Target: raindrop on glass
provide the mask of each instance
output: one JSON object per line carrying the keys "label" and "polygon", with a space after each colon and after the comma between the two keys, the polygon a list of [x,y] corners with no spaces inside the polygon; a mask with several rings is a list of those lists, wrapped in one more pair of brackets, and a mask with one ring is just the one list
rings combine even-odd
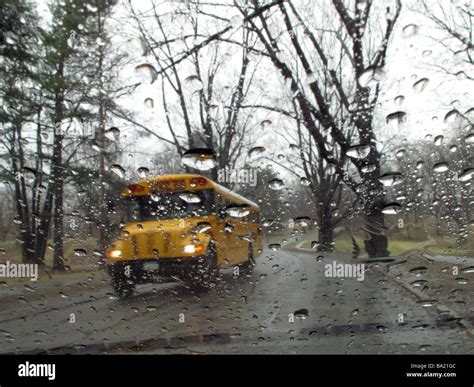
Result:
{"label": "raindrop on glass", "polygon": [[423,92],[427,85],[428,85],[429,81],[427,78],[422,78],[413,84],[413,88],[416,93],[420,93]]}
{"label": "raindrop on glass", "polygon": [[403,182],[404,178],[403,174],[402,174],[398,172],[391,172],[389,173],[383,174],[383,175],[379,177],[379,181],[386,187],[391,187],[399,184]]}
{"label": "raindrop on glass", "polygon": [[357,146],[353,146],[349,147],[346,153],[349,157],[356,159],[360,159],[364,158],[368,156],[370,152],[370,146],[368,145],[355,145]]}
{"label": "raindrop on glass", "polygon": [[111,171],[115,173],[115,174],[121,178],[124,178],[125,174],[125,171],[123,167],[118,164],[113,164],[110,168]]}
{"label": "raindrop on glass", "polygon": [[436,163],[433,167],[433,171],[437,173],[441,173],[445,172],[449,170],[449,167],[447,162],[438,162],[440,163]]}
{"label": "raindrop on glass", "polygon": [[187,166],[195,169],[202,170],[209,170],[215,167],[217,163],[215,159],[214,153],[211,149],[203,148],[195,148],[197,149],[192,149],[185,152],[182,158],[182,163]]}
{"label": "raindrop on glass", "polygon": [[256,157],[256,156],[260,155],[266,151],[266,148],[262,146],[252,147],[248,152],[248,156],[252,158],[252,157]]}
{"label": "raindrop on glass", "polygon": [[280,179],[276,178],[271,180],[268,182],[269,189],[270,188],[273,190],[280,190],[284,188],[284,182]]}
{"label": "raindrop on glass", "polygon": [[409,24],[405,26],[402,31],[402,35],[404,38],[408,38],[413,36],[417,34],[418,32],[418,26],[415,24]]}
{"label": "raindrop on glass", "polygon": [[144,82],[151,84],[155,82],[158,76],[158,72],[156,70],[153,65],[145,63],[143,64],[137,65],[135,68],[135,73],[139,79],[140,79]]}

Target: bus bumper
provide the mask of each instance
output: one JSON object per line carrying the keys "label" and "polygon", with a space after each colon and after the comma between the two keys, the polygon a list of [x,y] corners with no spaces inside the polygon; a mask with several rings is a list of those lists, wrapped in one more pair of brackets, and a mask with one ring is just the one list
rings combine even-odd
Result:
{"label": "bus bumper", "polygon": [[199,273],[205,266],[210,257],[204,254],[203,256],[176,258],[146,259],[141,260],[119,261],[107,264],[107,270],[110,276],[114,270],[123,270],[127,277],[128,277],[138,283],[143,282],[147,282],[155,276],[163,276],[167,277],[172,276],[194,275]]}

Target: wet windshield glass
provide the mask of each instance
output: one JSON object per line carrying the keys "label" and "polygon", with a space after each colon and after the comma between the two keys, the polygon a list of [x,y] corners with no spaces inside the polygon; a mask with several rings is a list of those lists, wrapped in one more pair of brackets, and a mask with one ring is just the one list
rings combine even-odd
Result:
{"label": "wet windshield glass", "polygon": [[474,0],[0,0],[0,353],[193,353],[431,354],[474,353]]}
{"label": "wet windshield glass", "polygon": [[210,189],[192,191],[157,194],[149,196],[131,198],[122,200],[127,210],[127,221],[134,222],[161,219],[169,219],[191,217],[201,217],[215,214],[214,191]]}

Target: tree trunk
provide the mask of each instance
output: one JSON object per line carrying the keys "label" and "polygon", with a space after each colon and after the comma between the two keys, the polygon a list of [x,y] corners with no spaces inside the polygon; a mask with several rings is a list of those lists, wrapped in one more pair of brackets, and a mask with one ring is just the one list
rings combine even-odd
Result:
{"label": "tree trunk", "polygon": [[333,251],[333,237],[332,216],[332,212],[330,207],[328,203],[328,205],[322,207],[319,212],[320,216],[319,217],[319,245],[317,251]]}
{"label": "tree trunk", "polygon": [[[64,217],[63,206],[64,196],[63,173],[58,164],[54,168],[55,170],[54,177],[54,184],[55,188],[54,193],[54,200],[53,221],[54,231],[53,244],[54,248],[53,261],[53,270],[64,271]],[[56,151],[58,156],[58,160],[62,160],[62,140],[61,138],[57,140]]]}
{"label": "tree trunk", "polygon": [[368,197],[364,205],[364,212],[366,225],[365,226],[365,230],[369,238],[364,241],[366,251],[370,258],[389,256],[388,245],[388,238],[383,234],[384,226],[384,215],[382,211],[385,201],[384,194],[380,187],[377,189],[369,190]]}
{"label": "tree trunk", "polygon": [[[53,219],[54,232],[53,241],[54,252],[53,255],[53,270],[64,271],[64,210],[63,205],[64,197],[64,172],[62,166],[62,143],[63,135],[62,131],[63,111],[63,105],[64,99],[63,90],[57,90],[55,98],[55,110],[54,114],[55,122],[55,126],[54,147],[52,164],[52,180],[54,200]],[[58,77],[64,80],[64,63],[60,62],[58,72]]]}
{"label": "tree trunk", "polygon": [[[99,213],[98,236],[98,248],[101,254],[101,261],[103,262],[106,245],[106,235],[107,211],[105,201],[105,142],[104,138],[105,134],[106,116],[106,101],[103,92],[104,84],[103,80],[104,76],[104,46],[100,46],[99,50],[98,75],[100,92],[99,97],[99,116],[98,141],[100,150],[99,153],[99,169],[98,173],[99,177],[98,186],[98,205]],[[100,12],[97,14],[99,34],[103,34],[103,25]]]}

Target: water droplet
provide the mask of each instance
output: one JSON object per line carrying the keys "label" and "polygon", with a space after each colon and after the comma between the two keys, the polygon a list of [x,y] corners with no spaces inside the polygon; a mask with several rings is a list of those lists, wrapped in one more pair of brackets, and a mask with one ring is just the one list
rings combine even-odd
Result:
{"label": "water droplet", "polygon": [[110,168],[111,171],[115,173],[115,174],[121,178],[124,178],[125,174],[125,171],[123,167],[118,164],[113,164]]}
{"label": "water droplet", "polygon": [[390,187],[395,186],[403,182],[404,178],[403,174],[402,174],[398,172],[388,172],[390,173],[386,173],[379,177],[379,181],[386,187]]}
{"label": "water droplet", "polygon": [[402,213],[402,207],[400,204],[396,203],[392,203],[385,205],[382,210],[382,213],[390,215],[395,215],[400,213],[401,211]]}
{"label": "water droplet", "polygon": [[228,216],[237,218],[241,218],[246,216],[250,213],[250,209],[247,205],[243,205],[241,206],[231,206],[226,209],[226,212]]}
{"label": "water droplet", "polygon": [[258,155],[260,155],[266,151],[266,148],[262,146],[252,147],[248,152],[248,156],[252,158]]}
{"label": "water droplet", "polygon": [[[78,47],[79,43],[79,40],[78,40],[76,35],[76,31],[72,30],[67,40],[67,44],[70,48],[74,50]],[[8,42],[8,37],[7,39],[7,44]]]}
{"label": "water droplet", "polygon": [[402,31],[402,35],[404,38],[408,38],[413,36],[417,34],[418,32],[418,26],[415,24],[409,24],[405,26]]}
{"label": "water droplet", "polygon": [[215,159],[215,155],[213,150],[205,148],[195,148],[197,149],[192,149],[185,152],[182,158],[182,163],[187,166],[195,169],[202,170],[209,170],[215,167],[217,163]]}
{"label": "water droplet", "polygon": [[458,80],[459,80],[463,81],[467,79],[467,76],[465,72],[464,71],[460,71],[455,74]]}
{"label": "water droplet", "polygon": [[270,219],[266,219],[262,221],[264,222],[262,223],[264,227],[270,227],[274,222],[274,220]]}
{"label": "water droplet", "polygon": [[427,268],[423,266],[421,266],[413,268],[408,272],[418,277],[424,275],[427,271],[428,270]]}
{"label": "water droplet", "polygon": [[383,69],[381,67],[377,67],[371,66],[364,70],[360,75],[358,79],[360,86],[364,87],[368,87],[378,83],[378,82],[382,80],[385,74],[384,73]]}
{"label": "water droplet", "polygon": [[402,105],[405,99],[406,98],[402,95],[400,95],[396,97],[395,96],[394,103],[399,106]]}
{"label": "water droplet", "polygon": [[449,170],[449,167],[447,162],[438,162],[440,163],[436,163],[433,167],[433,171],[437,173],[441,173],[445,172]]}
{"label": "water droplet", "polygon": [[465,138],[466,139],[464,139],[467,144],[474,144],[474,133],[472,133],[468,134]]}
{"label": "water droplet", "polygon": [[211,224],[207,222],[200,222],[196,225],[195,229],[198,234],[207,232],[208,231],[212,228]]}
{"label": "water droplet", "polygon": [[414,287],[422,287],[426,285],[428,281],[426,280],[417,280],[410,283],[410,285]]}
{"label": "water droplet", "polygon": [[155,82],[158,76],[158,72],[156,70],[153,65],[145,63],[143,64],[137,65],[135,68],[135,74],[144,82],[149,83],[151,84]]}
{"label": "water droplet", "polygon": [[309,317],[309,313],[307,309],[298,309],[300,310],[296,310],[293,314],[296,319],[304,320],[308,318]]}
{"label": "water droplet", "polygon": [[154,100],[151,98],[147,98],[144,100],[144,104],[146,108],[150,109],[154,108]]}
{"label": "water droplet", "polygon": [[14,33],[10,32],[6,32],[5,34],[6,38],[5,37],[5,42],[10,45],[14,45],[17,44],[17,37]]}
{"label": "water droplet", "polygon": [[370,165],[366,165],[361,168],[361,171],[364,173],[370,173],[376,170],[376,165],[374,164],[368,164]]}
{"label": "water droplet", "polygon": [[355,309],[351,312],[351,316],[354,315],[360,314],[359,313],[359,309]]}
{"label": "water droplet", "polygon": [[111,127],[104,132],[105,137],[113,141],[115,141],[119,139],[120,134],[120,130],[116,127]]}
{"label": "water droplet", "polygon": [[429,79],[427,78],[423,78],[417,81],[413,84],[413,88],[416,93],[420,93],[424,91],[429,82]]}
{"label": "water droplet", "polygon": [[272,121],[267,119],[268,120],[263,120],[260,125],[262,129],[266,129],[270,127],[272,125]]}
{"label": "water droplet", "polygon": [[85,249],[78,248],[73,250],[73,255],[76,257],[83,257],[87,256],[87,253]]}
{"label": "water droplet", "polygon": [[305,186],[309,186],[311,184],[310,180],[305,177],[301,177],[300,182],[301,185]]}
{"label": "water droplet", "polygon": [[461,272],[464,273],[474,273],[474,266],[471,266],[461,269]]}
{"label": "water droplet", "polygon": [[458,284],[465,285],[469,283],[469,279],[465,278],[464,278],[459,277],[455,279]]}
{"label": "water droplet", "polygon": [[188,203],[200,203],[201,201],[200,197],[197,194],[189,192],[179,193],[179,198]]}
{"label": "water droplet", "polygon": [[312,223],[311,218],[307,217],[298,217],[294,219],[295,225],[297,225],[301,227],[308,227]]}
{"label": "water droplet", "polygon": [[149,169],[145,167],[140,167],[137,169],[137,173],[138,173],[140,178],[146,178],[149,172]]}
{"label": "water droplet", "polygon": [[32,287],[29,285],[25,284],[24,287],[27,291],[32,292],[36,292],[36,289]]}
{"label": "water droplet", "polygon": [[439,135],[437,136],[436,136],[434,140],[434,144],[437,146],[441,146],[444,140],[444,136],[443,135]]}
{"label": "water droplet", "polygon": [[445,123],[450,124],[454,123],[460,115],[460,113],[456,110],[455,109],[450,111],[445,115],[444,120]]}
{"label": "water droplet", "polygon": [[394,128],[397,128],[405,122],[407,117],[407,113],[402,111],[398,111],[391,113],[386,116],[386,124]]}
{"label": "water droplet", "polygon": [[474,175],[474,168],[466,168],[462,173],[458,175],[458,180],[462,182],[466,182],[471,180]]}
{"label": "water droplet", "polygon": [[417,305],[418,304],[424,307],[430,307],[434,306],[439,302],[436,300],[419,300],[421,301],[417,301]]}
{"label": "water droplet", "polygon": [[280,249],[281,248],[281,244],[277,243],[272,243],[274,244],[270,244],[269,243],[268,248],[274,251],[276,251]]}
{"label": "water droplet", "polygon": [[355,145],[357,146],[353,146],[349,147],[346,153],[349,157],[356,159],[361,159],[367,157],[369,154],[371,149],[369,145]]}
{"label": "water droplet", "polygon": [[94,13],[98,11],[98,8],[92,4],[87,2],[86,7],[90,12]]}
{"label": "water droplet", "polygon": [[201,80],[198,75],[191,75],[186,78],[185,81],[187,84],[192,94],[193,93],[203,90],[204,86],[203,82]]}
{"label": "water droplet", "polygon": [[271,180],[268,182],[269,189],[270,188],[273,190],[280,190],[284,188],[284,182],[280,179],[276,178]]}

